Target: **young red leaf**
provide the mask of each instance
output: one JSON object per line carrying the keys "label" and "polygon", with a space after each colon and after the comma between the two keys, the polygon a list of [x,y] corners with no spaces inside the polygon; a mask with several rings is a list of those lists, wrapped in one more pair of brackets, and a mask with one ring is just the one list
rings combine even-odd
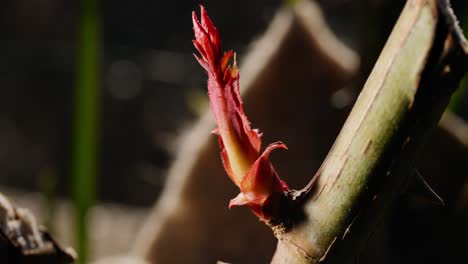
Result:
{"label": "young red leaf", "polygon": [[[256,129],[252,129],[243,109],[239,89],[239,72],[237,68],[235,53],[230,50],[222,55],[221,41],[218,31],[208,16],[205,9],[201,5],[201,17],[200,22],[193,11],[193,25],[195,36],[193,43],[200,55],[195,57],[208,74],[208,92],[211,109],[218,127],[214,132],[218,136],[222,160],[226,171],[230,178],[240,189],[241,193],[230,202],[229,206],[246,205],[262,220],[268,222],[274,216],[268,208],[274,208],[279,199],[286,194],[289,189],[285,183],[281,181],[268,158],[272,150],[286,147],[283,143],[279,142],[269,145],[263,153],[261,153],[261,135]],[[228,64],[233,59],[233,65]]]}

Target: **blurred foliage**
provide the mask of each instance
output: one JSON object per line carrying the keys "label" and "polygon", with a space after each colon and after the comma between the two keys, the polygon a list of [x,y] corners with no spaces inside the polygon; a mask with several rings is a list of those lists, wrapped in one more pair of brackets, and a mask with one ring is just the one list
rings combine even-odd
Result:
{"label": "blurred foliage", "polygon": [[[459,85],[459,87],[456,92],[452,95],[448,108],[451,112],[459,113],[466,97],[468,97],[468,74],[465,74],[464,78],[462,80]],[[468,28],[468,6],[464,12],[461,24],[463,31],[464,29],[465,36],[467,36]]]}
{"label": "blurred foliage", "polygon": [[448,106],[448,109],[453,112],[458,113],[461,107],[465,97],[467,93],[468,79],[468,74],[465,74],[464,78],[461,81],[457,90],[452,96],[450,102]]}
{"label": "blurred foliage", "polygon": [[94,202],[96,184],[99,129],[100,101],[99,91],[100,75],[100,46],[101,48],[100,18],[98,8],[98,1],[92,0],[81,0],[80,7],[79,38],[77,63],[76,93],[75,96],[75,131],[74,129],[72,172],[73,179],[72,183],[73,195],[76,217],[78,263],[88,263],[88,251],[89,247],[88,230],[88,221],[89,211]]}
{"label": "blurred foliage", "polygon": [[296,0],[284,0],[285,4],[292,6],[293,5],[298,1]]}

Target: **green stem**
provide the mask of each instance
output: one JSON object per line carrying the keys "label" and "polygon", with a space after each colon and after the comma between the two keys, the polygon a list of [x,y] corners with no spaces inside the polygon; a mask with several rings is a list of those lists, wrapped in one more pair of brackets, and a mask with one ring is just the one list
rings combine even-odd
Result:
{"label": "green stem", "polygon": [[[319,171],[310,192],[306,196],[304,219],[297,219],[291,230],[279,235],[278,247],[272,263],[348,263],[362,247],[372,231],[388,210],[411,173],[413,162],[419,147],[429,131],[435,127],[460,80],[468,68],[468,44],[462,36],[448,10],[447,2],[443,0],[409,0],[406,5],[340,134]],[[447,44],[447,38],[456,40]]]}
{"label": "green stem", "polygon": [[100,75],[100,55],[99,53],[101,45],[100,32],[100,24],[98,10],[98,1],[92,0],[81,0],[80,6],[79,39],[75,99],[75,123],[73,147],[72,168],[72,182],[73,196],[76,215],[76,241],[79,258],[77,263],[87,263],[89,253],[88,224],[89,209],[92,207],[95,197],[95,191],[98,149],[99,121],[100,95],[99,91]]}

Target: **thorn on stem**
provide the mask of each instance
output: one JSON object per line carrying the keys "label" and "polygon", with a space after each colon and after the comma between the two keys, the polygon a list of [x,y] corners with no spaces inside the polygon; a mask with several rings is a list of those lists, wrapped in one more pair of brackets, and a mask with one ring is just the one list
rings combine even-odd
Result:
{"label": "thorn on stem", "polygon": [[426,189],[440,202],[441,206],[445,206],[445,202],[444,201],[436,192],[423,177],[419,172],[417,169],[414,169],[415,174],[417,177],[423,184]]}

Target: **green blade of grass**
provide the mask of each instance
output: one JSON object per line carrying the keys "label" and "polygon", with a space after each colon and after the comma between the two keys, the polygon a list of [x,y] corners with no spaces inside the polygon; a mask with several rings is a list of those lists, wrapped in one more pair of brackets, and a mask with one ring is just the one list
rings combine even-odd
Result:
{"label": "green blade of grass", "polygon": [[81,0],[80,7],[79,35],[75,99],[75,116],[72,167],[72,187],[76,218],[76,246],[78,253],[78,263],[87,263],[89,254],[88,223],[88,213],[94,202],[98,151],[97,145],[98,143],[100,97],[99,89],[100,77],[100,23],[98,11],[98,1],[92,0]]}

